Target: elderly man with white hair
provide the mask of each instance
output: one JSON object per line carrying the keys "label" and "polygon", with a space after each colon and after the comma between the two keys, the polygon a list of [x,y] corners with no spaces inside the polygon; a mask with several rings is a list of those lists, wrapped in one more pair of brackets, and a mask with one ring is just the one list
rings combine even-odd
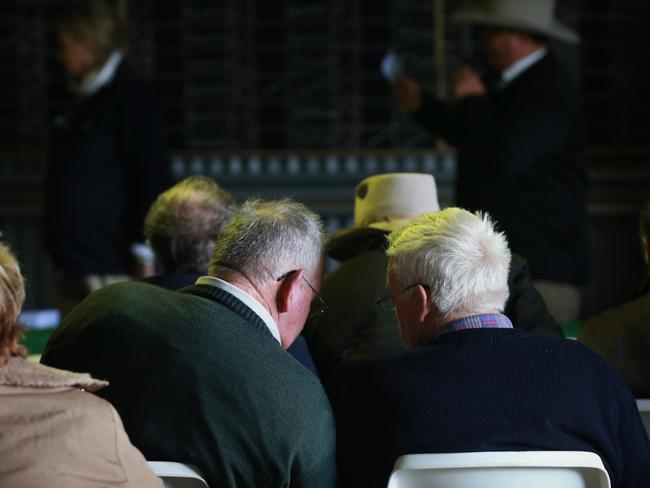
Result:
{"label": "elderly man with white hair", "polygon": [[112,383],[103,396],[120,412],[130,438],[149,460],[170,460],[198,465],[211,487],[333,487],[335,482],[335,443],[334,424],[329,402],[316,377],[285,351],[302,330],[313,299],[319,300],[318,289],[323,270],[321,225],[318,217],[298,202],[283,200],[274,202],[250,201],[243,204],[220,231],[206,276],[200,277],[194,285],[176,292],[138,282],[113,285],[94,293],[71,313],[50,340],[42,359],[45,363],[90,372]]}
{"label": "elderly man with white hair", "polygon": [[452,99],[441,99],[429,92],[420,81],[401,75],[394,80],[393,91],[397,103],[431,134],[442,138],[457,149],[458,160],[455,201],[464,208],[487,211],[495,218],[508,237],[512,251],[526,258],[536,287],[556,321],[560,323],[575,321],[580,317],[582,287],[588,282],[590,271],[589,246],[589,222],[586,209],[588,186],[585,150],[586,141],[580,96],[575,84],[553,50],[558,41],[576,45],[579,41],[579,35],[555,17],[557,0],[475,0],[461,3],[451,17],[458,23],[476,28],[481,49],[458,69],[451,88]]}
{"label": "elderly man with white hair", "polygon": [[502,311],[508,295],[507,281],[510,252],[504,234],[497,232],[488,216],[455,208],[424,214],[389,236],[388,292],[376,302],[385,310],[395,310],[406,351],[391,357],[361,361],[347,366],[346,383],[342,385],[335,399],[341,486],[384,487],[397,456],[414,453],[538,450],[575,450],[595,452],[602,458],[614,486],[641,487],[650,479],[650,446],[631,393],[606,362],[577,342],[534,334],[514,328]]}

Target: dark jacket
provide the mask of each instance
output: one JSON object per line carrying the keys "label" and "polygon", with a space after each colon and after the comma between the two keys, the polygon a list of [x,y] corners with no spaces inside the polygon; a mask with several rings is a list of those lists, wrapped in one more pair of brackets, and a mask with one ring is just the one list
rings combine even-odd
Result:
{"label": "dark jacket", "polygon": [[594,452],[601,457],[612,481],[612,487],[638,488],[647,487],[650,476],[650,445],[633,396],[613,370],[593,352],[575,341],[545,337],[514,329],[471,329],[447,333],[423,347],[386,358],[361,362],[355,367],[349,365],[343,386],[333,401],[336,414],[340,480],[343,487],[385,487],[394,461],[402,454],[487,451],[550,450],[578,450]]}
{"label": "dark jacket", "polygon": [[[322,283],[321,294],[328,306],[326,313],[321,317],[309,322],[303,332],[318,368],[321,379],[328,389],[334,372],[340,364],[350,360],[387,356],[404,350],[394,313],[380,310],[376,304],[376,298],[386,292],[386,271],[388,259],[380,249],[359,254],[347,260],[338,268],[326,276]],[[532,285],[525,259],[513,254],[509,276],[510,293],[505,312],[516,327],[549,336],[562,337],[560,328],[548,312],[542,298]]]}
{"label": "dark jacket", "polygon": [[131,243],[143,241],[142,227],[145,214],[158,194],[172,184],[161,111],[150,85],[133,73],[123,61],[119,66],[111,82],[92,95],[71,103],[57,120],[52,137],[52,152],[46,180],[45,221],[45,240],[49,251],[59,269],[71,274],[127,274],[131,269],[129,248]]}
{"label": "dark jacket", "polygon": [[89,372],[110,382],[101,395],[115,406],[133,443],[149,460],[165,460],[196,464],[202,471],[211,487],[333,487],[335,482],[335,435],[333,417],[328,400],[317,378],[283,350],[264,323],[253,311],[227,292],[208,285],[198,285],[176,292],[138,282],[128,282],[106,287],[91,295],[72,311],[50,339],[42,358],[43,363]]}
{"label": "dark jacket", "polygon": [[416,120],[431,132],[444,138],[458,149],[457,205],[467,209],[487,211],[498,223],[498,227],[506,233],[511,250],[528,260],[533,279],[541,279],[573,284],[583,284],[588,280],[589,258],[588,224],[586,213],[587,176],[585,166],[583,123],[578,92],[552,52],[550,52],[500,91],[489,83],[487,96],[469,96],[454,104],[448,104],[431,97],[425,97],[421,111],[415,115]]}

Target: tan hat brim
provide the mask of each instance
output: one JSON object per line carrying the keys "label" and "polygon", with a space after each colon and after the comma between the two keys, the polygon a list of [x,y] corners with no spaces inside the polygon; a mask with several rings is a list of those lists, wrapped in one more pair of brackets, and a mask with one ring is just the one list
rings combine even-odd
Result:
{"label": "tan hat brim", "polygon": [[579,35],[569,28],[560,22],[555,20],[546,26],[542,26],[523,21],[522,19],[491,15],[483,11],[476,9],[469,8],[459,11],[452,15],[452,19],[458,23],[469,23],[473,24],[507,28],[540,34],[572,44],[577,44],[581,41]]}

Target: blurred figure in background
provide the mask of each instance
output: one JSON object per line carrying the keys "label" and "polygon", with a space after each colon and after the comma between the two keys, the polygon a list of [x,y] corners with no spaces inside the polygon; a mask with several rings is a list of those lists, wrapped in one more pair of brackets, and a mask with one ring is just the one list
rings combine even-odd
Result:
{"label": "blurred figure in background", "polygon": [[[208,264],[220,230],[229,220],[235,206],[235,199],[212,179],[204,176],[191,176],[178,183],[158,196],[145,217],[144,226],[144,235],[155,256],[158,266],[159,274],[143,279],[147,282],[171,290],[176,290],[194,284],[199,277],[208,274]],[[303,336],[298,336],[286,351],[317,375],[316,369]]]}
{"label": "blurred figure in background", "polygon": [[18,344],[22,331],[17,321],[25,298],[24,282],[17,261],[6,246],[0,242],[0,432],[0,485],[4,487],[99,488],[108,486],[123,487],[162,488],[163,484],[149,469],[141,453],[131,445],[117,413],[109,403],[90,393],[106,386],[108,382],[96,380],[84,373],[80,374],[30,363],[25,358],[26,350]]}
{"label": "blurred figure in background", "polygon": [[142,244],[142,222],[145,214],[156,196],[172,183],[161,111],[150,85],[134,73],[125,58],[124,29],[121,21],[107,3],[101,0],[73,1],[63,5],[56,20],[56,29],[59,45],[59,58],[69,80],[70,98],[63,111],[55,120],[50,161],[46,181],[45,224],[46,245],[61,279],[59,286],[60,308],[64,314],[90,292],[106,284],[151,273],[138,258]]}
{"label": "blurred figure in background", "polygon": [[642,249],[646,265],[646,278],[643,283],[641,296],[622,305],[605,311],[594,317],[585,321],[582,329],[578,335],[578,340],[593,349],[606,359],[622,377],[637,397],[650,399],[650,290],[648,286],[648,266],[650,266],[650,202],[647,202],[641,212],[639,230]]}
{"label": "blurred figure in background", "polygon": [[191,176],[181,181],[158,196],[146,215],[144,221],[144,235],[148,244],[153,251],[158,268],[158,274],[145,278],[145,281],[165,288],[174,290],[194,284],[198,277],[207,274],[210,257],[214,248],[218,232],[230,218],[235,204],[235,199],[212,179],[204,176]]}
{"label": "blurred figure in background", "polygon": [[458,152],[456,204],[464,208],[489,212],[506,234],[512,250],[526,259],[537,288],[555,319],[560,323],[576,320],[579,316],[581,287],[588,281],[589,267],[589,246],[586,208],[587,176],[585,166],[585,143],[580,100],[577,89],[549,46],[550,38],[576,45],[579,36],[554,18],[555,0],[488,0],[481,2],[473,2],[455,14],[456,21],[478,26],[489,70],[482,79],[470,65],[462,66],[453,83],[453,102],[441,100],[422,90],[418,82],[405,76],[397,77],[393,85],[394,99],[422,126],[454,146]]}

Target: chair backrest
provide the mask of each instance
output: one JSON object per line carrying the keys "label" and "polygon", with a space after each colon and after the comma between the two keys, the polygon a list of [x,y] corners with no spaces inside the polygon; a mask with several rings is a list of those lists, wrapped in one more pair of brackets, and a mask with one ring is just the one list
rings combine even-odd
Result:
{"label": "chair backrest", "polygon": [[642,420],[649,437],[650,437],[650,399],[637,399],[637,406],[639,410]]}
{"label": "chair backrest", "polygon": [[427,487],[446,488],[549,488],[610,488],[610,479],[599,456],[591,452],[571,451],[519,451],[517,452],[486,452],[435,454],[414,454],[401,456],[397,459],[388,483],[388,488],[423,488]]}
{"label": "chair backrest", "polygon": [[191,465],[175,462],[147,461],[148,465],[155,475],[159,477],[163,480],[165,488],[209,488],[207,482],[205,481],[197,468]]}

